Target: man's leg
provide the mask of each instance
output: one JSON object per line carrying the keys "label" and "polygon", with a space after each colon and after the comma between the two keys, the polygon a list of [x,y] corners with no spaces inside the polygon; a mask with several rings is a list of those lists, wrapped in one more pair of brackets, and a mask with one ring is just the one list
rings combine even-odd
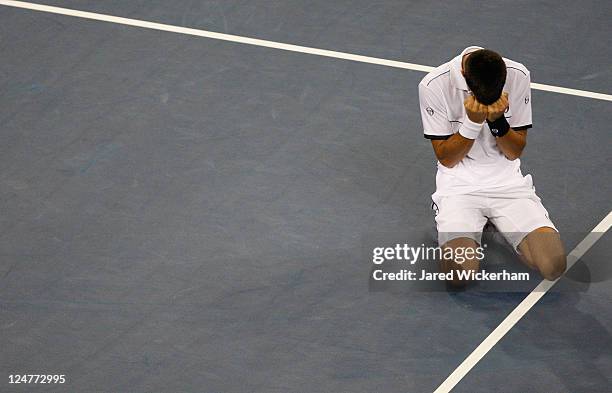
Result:
{"label": "man's leg", "polygon": [[559,234],[555,228],[539,198],[528,191],[524,198],[497,198],[491,202],[491,220],[506,239],[519,251],[522,261],[530,267],[539,271],[544,278],[551,280],[558,278],[566,269],[566,255]]}
{"label": "man's leg", "polygon": [[[483,199],[469,195],[457,195],[439,198],[435,201],[436,219],[438,234],[438,243],[443,250],[450,248],[454,258],[441,259],[441,272],[446,273],[453,271],[453,280],[447,283],[454,286],[464,286],[470,281],[462,280],[456,273],[460,271],[479,271],[479,260],[474,258],[465,258],[465,249],[476,249],[480,241],[482,230],[487,220],[482,211],[483,207]],[[473,256],[474,252],[470,252],[468,256]]]}
{"label": "man's leg", "polygon": [[554,229],[550,227],[539,227],[525,236],[518,246],[519,251],[523,254],[526,263],[533,268],[537,268],[543,277],[549,280],[555,280],[565,272],[567,263],[565,251],[558,232]]}
{"label": "man's leg", "polygon": [[[446,259],[441,259],[441,272],[446,273],[453,272],[453,280],[448,283],[455,287],[462,287],[468,284],[470,280],[461,279],[457,272],[462,271],[472,271],[477,272],[479,269],[479,261],[476,257],[468,259],[469,258],[461,259],[462,263],[457,262],[458,258]],[[460,237],[447,241],[442,247],[443,250],[452,249],[452,255],[463,255],[466,249],[470,249],[474,250],[479,246],[474,239],[466,237]]]}

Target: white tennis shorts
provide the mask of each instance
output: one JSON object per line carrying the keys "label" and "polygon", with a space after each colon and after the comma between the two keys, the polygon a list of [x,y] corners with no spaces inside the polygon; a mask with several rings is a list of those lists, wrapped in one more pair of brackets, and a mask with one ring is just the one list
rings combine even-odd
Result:
{"label": "white tennis shorts", "polygon": [[534,230],[541,227],[549,227],[557,230],[551,220],[547,211],[542,204],[533,187],[525,186],[518,187],[514,186],[507,188],[498,188],[493,191],[481,192],[459,195],[442,196],[432,195],[432,209],[434,210],[438,234],[439,245],[443,245],[450,240],[461,237],[468,237],[481,244],[482,230],[489,220],[511,245],[518,251],[518,246],[525,236]]}

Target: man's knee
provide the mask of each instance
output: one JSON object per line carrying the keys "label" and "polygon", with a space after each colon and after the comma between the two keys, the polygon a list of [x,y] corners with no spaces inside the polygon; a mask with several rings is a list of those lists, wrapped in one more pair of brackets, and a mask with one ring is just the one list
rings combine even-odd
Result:
{"label": "man's knee", "polygon": [[543,259],[538,265],[539,270],[542,275],[545,279],[553,281],[560,277],[565,271],[567,266],[567,260],[565,255],[552,255],[541,258]]}
{"label": "man's knee", "polygon": [[442,272],[447,273],[453,271],[453,279],[447,283],[454,287],[463,287],[472,282],[471,275],[462,275],[458,272],[465,271],[479,271],[479,259],[473,255],[475,252],[465,252],[470,249],[475,250],[479,246],[473,239],[465,237],[460,237],[449,241],[442,246],[443,253],[442,266]]}
{"label": "man's knee", "polygon": [[548,280],[554,280],[560,277],[566,271],[567,262],[564,248],[558,232],[554,229],[549,227],[541,227],[528,234],[523,243],[528,243],[521,245],[526,245],[529,251],[529,264],[533,267],[537,267],[542,276]]}

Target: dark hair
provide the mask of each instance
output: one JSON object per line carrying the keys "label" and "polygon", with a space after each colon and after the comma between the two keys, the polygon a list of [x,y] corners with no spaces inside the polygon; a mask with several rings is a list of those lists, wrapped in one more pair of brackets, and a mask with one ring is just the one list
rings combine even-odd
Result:
{"label": "dark hair", "polygon": [[505,81],[507,72],[505,63],[500,55],[492,50],[484,49],[480,49],[468,55],[465,63],[464,76],[469,87],[477,101],[485,105],[490,105],[500,98]]}

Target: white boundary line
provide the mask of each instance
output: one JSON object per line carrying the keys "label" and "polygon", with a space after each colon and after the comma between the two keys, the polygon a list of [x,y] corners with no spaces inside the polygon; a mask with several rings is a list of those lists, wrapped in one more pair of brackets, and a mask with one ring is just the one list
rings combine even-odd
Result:
{"label": "white boundary line", "polygon": [[[423,72],[431,72],[435,67],[366,56],[328,50],[271,41],[190,28],[108,15],[19,1],[7,0],[0,0],[0,5],[69,16],[143,28],[177,33],[245,44],[302,53],[347,60]],[[536,90],[552,92],[607,101],[612,101],[612,95],[537,83],[532,83],[531,87]]]}
{"label": "white boundary line", "polygon": [[[433,393],[449,393],[461,380],[510,330],[556,283],[559,279],[553,281],[543,280],[489,335],[446,379]],[[612,210],[567,256],[567,271],[606,233],[612,224]]]}
{"label": "white boundary line", "polygon": [[[0,0],[1,5],[107,22],[124,25],[177,33],[245,44],[328,57],[348,60],[416,71],[431,72],[435,67],[333,51],[251,38],[177,26],[82,11],[19,1],[5,0]],[[543,280],[502,322],[459,366],[433,393],[448,393],[490,350],[546,293],[558,281],[551,281]],[[610,212],[568,256],[568,269],[612,226],[612,212]],[[608,101],[612,101],[612,95],[543,84],[531,83],[532,89]]]}

